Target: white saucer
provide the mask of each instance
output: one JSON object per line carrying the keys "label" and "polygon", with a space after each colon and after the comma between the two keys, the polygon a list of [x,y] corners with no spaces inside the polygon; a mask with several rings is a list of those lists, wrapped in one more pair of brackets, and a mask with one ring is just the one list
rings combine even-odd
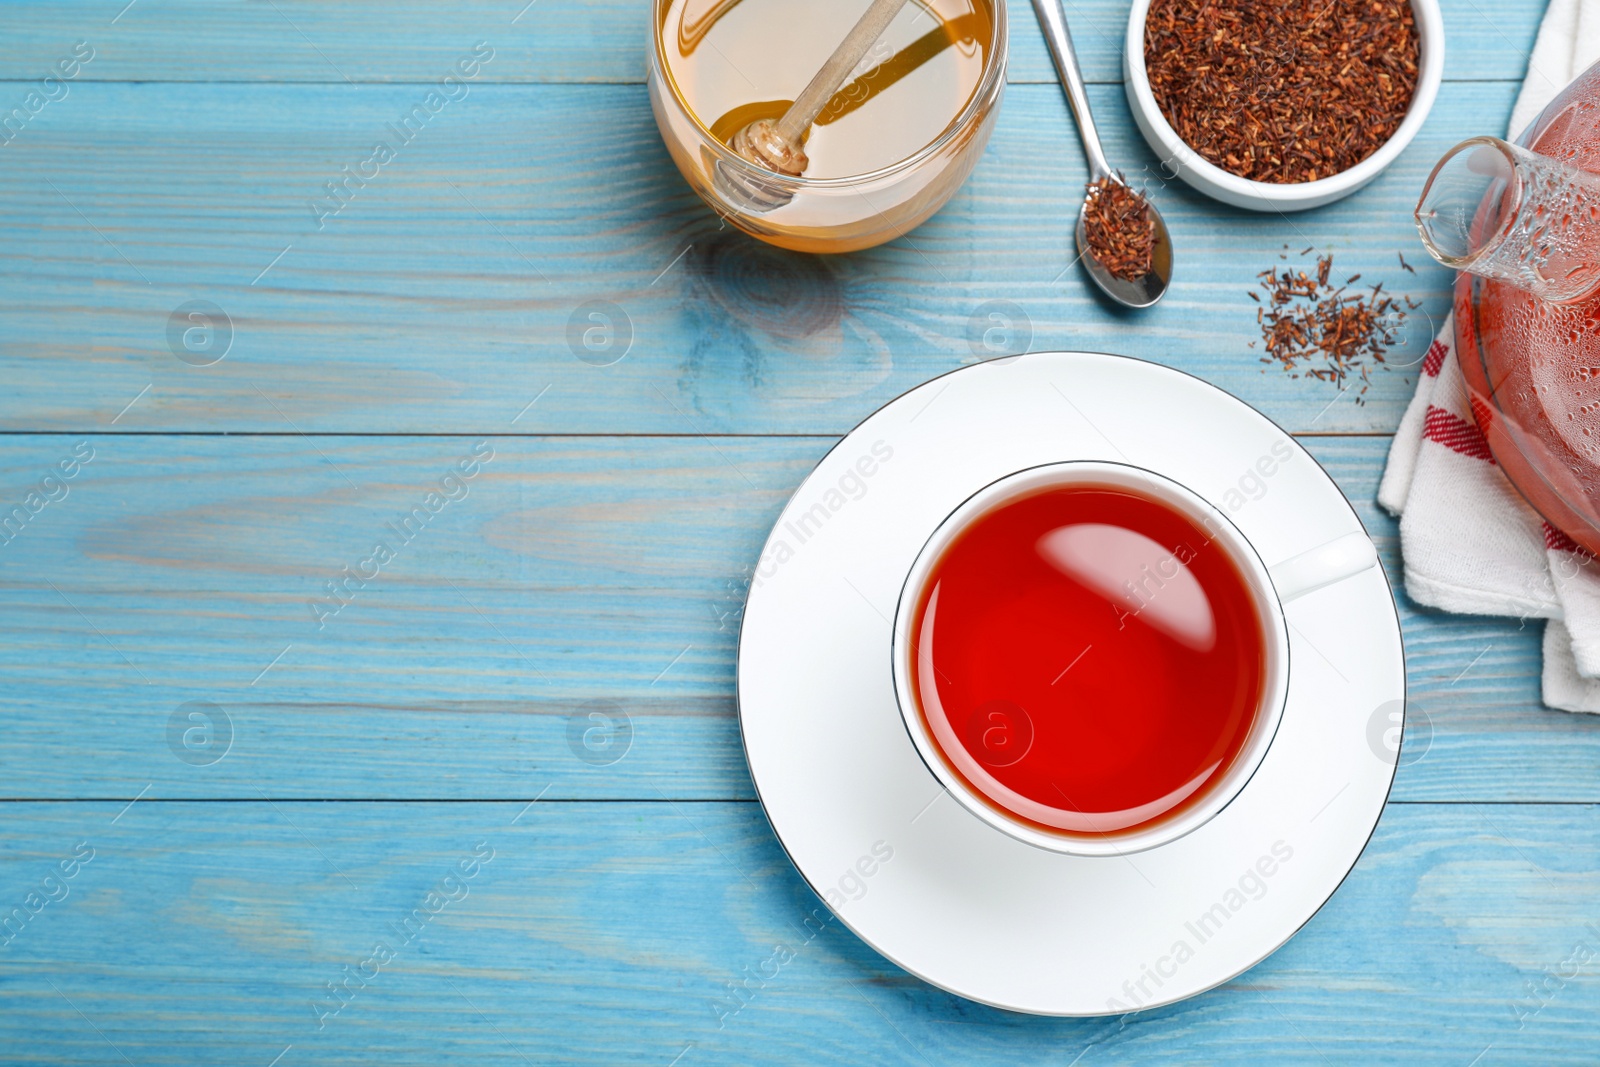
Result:
{"label": "white saucer", "polygon": [[1398,752],[1372,739],[1391,724],[1404,699],[1404,663],[1397,615],[1384,573],[1377,567],[1289,602],[1290,684],[1281,726],[1263,763],[1239,796],[1210,822],[1181,839],[1132,856],[1088,858],[1045,852],[988,827],[945,794],[912,745],[896,705],[891,673],[891,622],[905,576],[930,533],[964,498],[1005,474],[1053,461],[1088,459],[1129,462],[1175,479],[1225,511],[1270,566],[1363,527],[1337,486],[1288,434],[1232,396],[1181,372],[1124,357],[1079,353],[1042,353],[973,365],[925,384],[886,405],[838,443],[797,490],[767,542],[750,591],[740,637],[738,696],[744,745],[758,793],[783,847],[808,883],[858,936],[902,968],[954,994],[1010,1010],[1053,1015],[1113,1014],[1170,1003],[1225,982],[1268,956],[1312,917],[1352,868],[1376,825],[1393,779]]}

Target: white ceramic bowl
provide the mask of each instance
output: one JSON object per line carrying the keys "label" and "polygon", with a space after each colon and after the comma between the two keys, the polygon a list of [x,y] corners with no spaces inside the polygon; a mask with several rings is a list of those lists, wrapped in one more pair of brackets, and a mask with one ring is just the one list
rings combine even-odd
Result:
{"label": "white ceramic bowl", "polygon": [[1150,0],[1133,0],[1125,43],[1124,76],[1127,98],[1136,123],[1168,173],[1175,171],[1189,186],[1226,203],[1249,210],[1283,212],[1318,207],[1342,198],[1365,186],[1392,163],[1418,132],[1433,104],[1441,82],[1444,60],[1444,29],[1438,0],[1411,0],[1419,35],[1420,61],[1417,86],[1409,110],[1395,134],[1375,152],[1354,167],[1328,178],[1293,184],[1266,183],[1244,179],[1209,162],[1183,142],[1162,113],[1150,89],[1144,58],[1144,31]]}

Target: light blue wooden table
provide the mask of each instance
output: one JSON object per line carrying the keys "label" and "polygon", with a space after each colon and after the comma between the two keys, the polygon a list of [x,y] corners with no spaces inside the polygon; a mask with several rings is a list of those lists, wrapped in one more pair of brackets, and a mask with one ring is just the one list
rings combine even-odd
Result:
{"label": "light blue wooden table", "polygon": [[[809,936],[800,921],[816,903],[769,832],[741,756],[734,709],[735,640],[747,575],[781,503],[837,437],[900,391],[974,360],[969,319],[989,299],[1021,306],[1036,350],[1080,347],[1128,353],[1186,369],[1238,394],[1299,435],[1353,499],[1398,583],[1396,525],[1373,504],[1381,464],[1449,281],[1423,257],[1406,218],[1427,167],[1452,142],[1504,127],[1542,4],[1447,0],[1448,78],[1427,127],[1387,175],[1349,201],[1288,219],[1240,214],[1171,185],[1156,191],[1180,252],[1175,288],[1160,307],[1136,318],[1109,315],[1070,264],[1069,225],[1085,167],[1029,9],[1015,6],[1011,83],[989,151],[961,195],[908,240],[838,260],[784,254],[730,233],[687,191],[657,140],[643,87],[646,0],[424,3],[413,0],[65,0],[0,4],[0,114],[22,106],[0,150],[0,493],[6,510],[39,494],[0,547],[0,990],[0,1062],[49,1064],[629,1064],[1596,1063],[1600,1047],[1600,722],[1538,706],[1538,624],[1428,614],[1401,597],[1412,700],[1406,761],[1371,846],[1334,899],[1277,955],[1219,990],[1167,1009],[1092,1022],[1021,1017],[963,1002],[902,973],[835,923]],[[1284,246],[1333,251],[1337,267],[1422,301],[1393,371],[1378,374],[1364,402],[1258,363],[1250,286]],[[1155,161],[1135,134],[1117,82],[1125,2],[1081,0],[1070,11],[1110,153],[1136,175]],[[337,215],[314,205],[480,41],[493,57]],[[633,347],[609,367],[574,358],[568,319],[588,299],[624,309]],[[192,300],[216,305],[227,324],[173,347],[168,320]],[[420,504],[423,516],[375,575],[370,550]],[[797,953],[774,977],[748,982],[781,943]]]}

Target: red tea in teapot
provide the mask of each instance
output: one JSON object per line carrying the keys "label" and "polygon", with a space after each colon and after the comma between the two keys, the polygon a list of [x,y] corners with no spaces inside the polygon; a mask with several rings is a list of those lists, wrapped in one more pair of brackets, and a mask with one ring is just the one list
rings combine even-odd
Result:
{"label": "red tea in teapot", "polygon": [[[1600,66],[1596,66],[1577,79],[1538,118],[1511,153],[1516,172],[1493,185],[1475,210],[1472,239],[1505,244],[1502,265],[1485,271],[1479,264],[1446,262],[1461,269],[1455,288],[1455,329],[1460,366],[1473,397],[1473,409],[1498,464],[1538,512],[1590,551],[1600,553]],[[1427,235],[1426,194],[1418,218]],[[1430,181],[1430,188],[1450,160],[1448,156]]]}

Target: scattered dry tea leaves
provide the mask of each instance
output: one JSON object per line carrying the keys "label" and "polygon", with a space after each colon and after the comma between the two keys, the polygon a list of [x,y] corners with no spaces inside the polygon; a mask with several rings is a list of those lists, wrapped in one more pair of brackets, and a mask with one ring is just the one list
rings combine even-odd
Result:
{"label": "scattered dry tea leaves", "polygon": [[1094,256],[1113,276],[1131,281],[1142,279],[1151,271],[1156,229],[1148,201],[1142,194],[1128,186],[1119,176],[1108,176],[1089,182],[1086,188],[1085,238]]}
{"label": "scattered dry tea leaves", "polygon": [[[1261,362],[1279,364],[1295,377],[1304,376],[1335,383],[1344,391],[1353,375],[1362,383],[1357,399],[1368,390],[1372,367],[1384,363],[1387,350],[1396,342],[1407,311],[1393,298],[1383,294],[1382,282],[1353,292],[1345,284],[1334,288],[1329,282],[1333,261],[1332,254],[1318,257],[1313,274],[1291,266],[1267,269],[1258,275],[1265,305],[1256,312],[1266,353]],[[1248,295],[1263,302],[1253,291]],[[1418,305],[1405,301],[1413,309]]]}
{"label": "scattered dry tea leaves", "polygon": [[1211,163],[1249,180],[1295,184],[1329,177],[1358,164],[1396,133],[1416,90],[1420,45],[1410,2],[1400,0],[1153,0],[1146,21],[1144,48],[1150,87],[1162,112],[1183,141]]}

